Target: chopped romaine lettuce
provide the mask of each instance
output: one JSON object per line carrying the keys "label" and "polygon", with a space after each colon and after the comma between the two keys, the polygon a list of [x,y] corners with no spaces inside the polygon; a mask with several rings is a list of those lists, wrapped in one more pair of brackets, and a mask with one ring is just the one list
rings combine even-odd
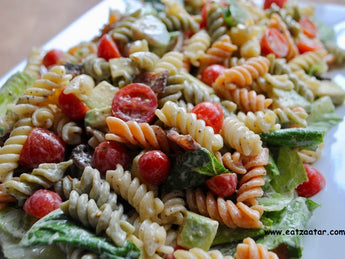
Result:
{"label": "chopped romaine lettuce", "polygon": [[85,229],[80,227],[74,223],[59,209],[52,212],[35,223],[20,242],[24,247],[33,246],[44,246],[59,243],[69,244],[69,245],[85,249],[101,255],[101,258],[139,258],[140,252],[138,248],[132,243],[128,241],[121,247],[116,247],[104,237],[99,237]]}
{"label": "chopped romaine lettuce", "polygon": [[335,113],[335,107],[330,97],[328,96],[324,96],[312,103],[311,108],[311,114],[307,117],[308,127],[324,131],[327,131],[337,124],[343,119]]}
{"label": "chopped romaine lettuce", "polygon": [[301,230],[300,231],[306,230],[308,222],[311,216],[313,211],[317,205],[313,202],[305,198],[297,197],[292,200],[282,211],[276,212],[268,212],[264,214],[264,217],[269,218],[273,223],[270,228],[270,233],[266,232],[266,235],[263,237],[258,239],[257,242],[263,244],[269,249],[273,249],[284,243],[287,247],[290,253],[290,257],[301,257],[303,248],[302,247],[302,235],[294,234],[291,231]]}
{"label": "chopped romaine lettuce", "polygon": [[276,163],[280,173],[279,176],[274,176],[271,182],[274,189],[279,193],[290,193],[300,184],[307,180],[308,180],[307,175],[305,170],[301,159],[298,154],[296,150],[288,147],[280,147],[278,157]]}

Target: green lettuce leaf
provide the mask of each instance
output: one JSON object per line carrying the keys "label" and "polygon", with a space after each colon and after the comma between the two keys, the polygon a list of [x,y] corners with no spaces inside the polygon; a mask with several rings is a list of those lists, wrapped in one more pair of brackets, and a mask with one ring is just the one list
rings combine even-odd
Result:
{"label": "green lettuce leaf", "polygon": [[273,177],[271,183],[276,192],[281,193],[290,193],[300,184],[307,180],[308,180],[306,172],[304,168],[303,163],[296,150],[288,147],[280,147],[278,157],[276,163],[281,175]]}
{"label": "green lettuce leaf", "polygon": [[311,112],[309,116],[307,117],[308,127],[323,131],[327,131],[337,124],[343,119],[335,113],[335,107],[330,97],[328,96],[324,96],[312,103],[311,108]]}
{"label": "green lettuce leaf", "polygon": [[300,258],[302,255],[302,235],[292,234],[291,231],[301,230],[302,231],[307,229],[307,225],[313,211],[317,206],[314,202],[302,197],[297,197],[292,200],[282,211],[276,212],[269,212],[265,213],[263,217],[270,219],[273,223],[270,228],[270,230],[266,231],[266,235],[263,237],[258,239],[257,242],[265,245],[270,250],[275,248],[284,243],[287,247],[289,251],[291,257],[295,257]]}
{"label": "green lettuce leaf", "polygon": [[62,243],[88,250],[101,255],[101,258],[123,258],[130,259],[139,258],[140,252],[138,248],[132,243],[128,241],[121,247],[117,247],[115,246],[105,238],[97,236],[83,228],[82,228],[75,224],[59,209],[58,209],[44,217],[35,223],[20,242],[24,247],[33,246],[44,246],[58,243]]}
{"label": "green lettuce leaf", "polygon": [[244,238],[248,237],[252,237],[252,238],[256,237],[263,236],[265,233],[264,229],[252,229],[234,228],[230,228],[225,225],[219,225],[215,238],[213,241],[213,245],[218,245],[225,244],[242,241]]}

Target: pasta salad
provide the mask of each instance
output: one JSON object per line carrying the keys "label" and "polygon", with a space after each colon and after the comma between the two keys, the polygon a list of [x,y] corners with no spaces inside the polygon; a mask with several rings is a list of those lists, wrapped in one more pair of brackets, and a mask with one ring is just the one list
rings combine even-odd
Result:
{"label": "pasta salad", "polygon": [[110,8],[108,21],[91,40],[78,43],[65,51],[60,49],[32,49],[24,69],[12,75],[0,89],[0,226],[2,251],[6,258],[200,258],[301,258],[303,249],[301,235],[285,235],[286,231],[306,229],[310,218],[319,205],[311,199],[327,185],[323,175],[313,165],[322,154],[325,134],[343,119],[334,112],[336,107],[344,104],[345,90],[328,77],[328,72],[345,65],[345,50],[336,45],[331,29],[316,20],[313,6],[299,5],[288,0],[265,1],[263,7],[246,0],[147,0],[136,4],[140,7],[121,12]]}

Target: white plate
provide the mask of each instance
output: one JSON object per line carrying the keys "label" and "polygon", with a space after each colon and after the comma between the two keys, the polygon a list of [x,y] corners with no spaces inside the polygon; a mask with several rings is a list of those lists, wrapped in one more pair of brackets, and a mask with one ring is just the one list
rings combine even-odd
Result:
{"label": "white plate", "polygon": [[[321,204],[321,207],[317,209],[311,219],[308,229],[325,230],[327,234],[321,235],[305,236],[303,241],[304,245],[303,258],[328,258],[337,259],[344,258],[343,247],[345,244],[345,233],[342,235],[331,235],[330,232],[336,230],[345,231],[345,134],[345,120],[329,131],[325,138],[325,146],[322,152],[322,157],[317,161],[315,165],[326,177],[327,185],[323,191],[313,197],[313,200]],[[81,41],[90,39],[98,33],[103,24],[107,23],[109,8],[125,10],[125,5],[123,0],[107,0],[102,2],[90,10],[51,40],[42,47],[43,49],[60,48],[65,50]],[[345,49],[345,7],[333,5],[316,5],[316,17],[323,22],[335,28],[338,42]],[[345,87],[345,69],[333,71],[332,75],[338,83]],[[25,62],[23,61],[3,77],[0,81],[0,87],[9,76],[15,72],[24,68]],[[345,104],[341,107],[337,108],[337,114],[345,119]],[[254,2],[261,2],[260,0]]]}

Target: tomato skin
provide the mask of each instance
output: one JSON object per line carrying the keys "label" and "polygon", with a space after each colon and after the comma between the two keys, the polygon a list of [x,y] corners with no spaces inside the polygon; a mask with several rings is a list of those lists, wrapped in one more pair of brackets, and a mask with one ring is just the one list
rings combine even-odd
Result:
{"label": "tomato skin", "polygon": [[105,174],[107,170],[112,170],[117,168],[117,164],[121,164],[125,170],[129,168],[131,160],[129,152],[120,144],[116,142],[110,141],[104,141],[98,145],[95,149],[93,156],[92,162],[93,166],[101,172],[99,173]]}
{"label": "tomato skin", "polygon": [[59,208],[62,201],[61,197],[55,192],[49,190],[43,189],[39,189],[30,196],[25,202],[23,208],[25,212],[29,214],[38,218],[41,218],[53,211]]}
{"label": "tomato skin", "polygon": [[234,173],[227,173],[223,174],[214,176],[206,181],[206,184],[209,190],[216,195],[220,197],[227,197],[233,194],[236,190],[238,180],[237,179],[237,175]]}
{"label": "tomato skin", "polygon": [[309,198],[315,195],[322,190],[325,186],[326,185],[326,181],[324,177],[319,170],[318,170],[313,166],[309,164],[304,164],[304,167],[306,171],[308,178],[308,180],[299,185],[296,189],[298,196]]}
{"label": "tomato skin", "polygon": [[264,3],[263,9],[269,9],[274,2],[278,7],[282,8],[287,1],[288,0],[265,0]]}
{"label": "tomato skin", "polygon": [[300,53],[302,54],[306,52],[312,51],[316,51],[322,49],[323,47],[320,43],[315,41],[315,40],[308,38],[300,38],[298,42],[297,41],[297,46]]}
{"label": "tomato skin", "polygon": [[153,185],[158,185],[164,182],[169,175],[171,166],[169,158],[166,154],[159,150],[151,150],[146,152],[139,158],[138,163],[138,171],[142,179],[146,182]]}
{"label": "tomato skin", "polygon": [[190,111],[196,114],[198,119],[201,119],[205,121],[206,125],[211,127],[213,128],[215,133],[219,133],[222,127],[224,118],[223,111],[220,105],[216,103],[210,102],[202,102],[193,107],[194,108]]}
{"label": "tomato skin", "polygon": [[280,58],[284,57],[288,54],[288,50],[289,48],[287,40],[282,33],[275,28],[271,28],[267,29],[260,41],[261,49],[262,53],[265,55],[272,53],[278,58]]}
{"label": "tomato skin", "polygon": [[112,115],[125,121],[133,120],[139,123],[144,122],[150,123],[154,119],[156,110],[158,106],[158,103],[156,95],[150,87],[144,84],[140,83],[132,83],[120,89],[115,95],[113,99],[112,106]]}
{"label": "tomato skin", "polygon": [[52,49],[47,52],[43,58],[42,62],[44,66],[48,69],[52,66],[55,65],[60,64],[63,59],[64,55],[64,51],[63,51],[59,49]]}
{"label": "tomato skin", "polygon": [[225,66],[217,64],[213,64],[209,66],[202,72],[201,79],[201,81],[208,85],[208,86],[212,86],[213,82],[214,83],[218,76],[219,76],[227,69]]}
{"label": "tomato skin", "polygon": [[315,24],[310,20],[308,16],[303,16],[299,21],[299,23],[304,34],[310,38],[312,38],[316,37],[317,33],[317,28]]}
{"label": "tomato skin", "polygon": [[114,58],[118,58],[121,57],[120,51],[119,50],[115,42],[108,34],[104,34],[100,40],[98,44],[97,51],[97,56],[103,58],[107,61],[110,59]]}
{"label": "tomato skin", "polygon": [[76,121],[83,120],[85,117],[86,113],[89,109],[85,103],[84,103],[74,94],[73,93],[65,94],[63,89],[59,96],[59,106],[67,116],[71,119]]}
{"label": "tomato skin", "polygon": [[64,141],[60,137],[56,135],[52,132],[46,129],[40,128],[34,128],[29,134],[25,142],[21,151],[19,161],[21,165],[27,168],[34,168],[38,167],[42,163],[58,163],[63,161],[65,154],[66,147]]}

